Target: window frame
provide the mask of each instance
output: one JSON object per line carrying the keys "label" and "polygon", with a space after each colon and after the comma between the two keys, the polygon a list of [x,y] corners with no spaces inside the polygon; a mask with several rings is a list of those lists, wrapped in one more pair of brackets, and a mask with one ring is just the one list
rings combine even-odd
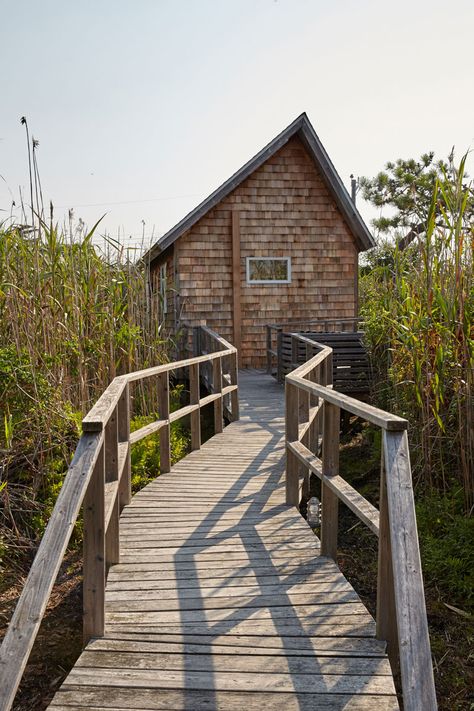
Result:
{"label": "window frame", "polygon": [[[270,257],[248,256],[246,259],[246,284],[251,285],[258,284],[262,285],[283,284],[291,284],[291,256],[283,257],[272,256]],[[265,261],[285,261],[287,265],[287,279],[250,279],[250,263],[252,260]]]}

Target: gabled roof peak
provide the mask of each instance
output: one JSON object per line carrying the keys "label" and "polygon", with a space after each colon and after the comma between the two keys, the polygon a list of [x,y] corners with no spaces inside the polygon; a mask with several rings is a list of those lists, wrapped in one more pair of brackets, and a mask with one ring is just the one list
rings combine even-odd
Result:
{"label": "gabled roof peak", "polygon": [[321,174],[323,179],[351,230],[361,251],[376,246],[373,238],[357,209],[316,133],[306,113],[303,112],[267,145],[202,202],[156,242],[143,257],[142,261],[151,261],[176,241],[180,236],[194,225],[211,209],[215,206],[280,149],[294,136],[298,135]]}

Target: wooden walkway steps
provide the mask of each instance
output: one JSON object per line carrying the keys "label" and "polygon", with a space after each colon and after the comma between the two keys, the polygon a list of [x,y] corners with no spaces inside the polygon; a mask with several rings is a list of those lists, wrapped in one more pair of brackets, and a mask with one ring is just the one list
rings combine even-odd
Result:
{"label": "wooden walkway steps", "polygon": [[120,563],[110,568],[106,591],[105,636],[90,641],[49,707],[52,711],[113,710],[159,711],[338,709],[390,711],[398,708],[390,666],[385,653],[385,644],[375,639],[375,622],[333,561],[319,555],[319,542],[295,507],[285,504],[284,457],[284,391],[270,376],[254,371],[241,372],[239,386],[241,417],[137,494],[122,512],[120,522]]}

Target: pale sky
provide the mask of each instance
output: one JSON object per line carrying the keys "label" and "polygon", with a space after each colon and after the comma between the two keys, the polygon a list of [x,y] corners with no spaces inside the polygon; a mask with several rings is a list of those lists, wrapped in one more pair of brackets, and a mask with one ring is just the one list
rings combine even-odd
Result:
{"label": "pale sky", "polygon": [[[0,176],[0,220],[10,215],[11,191],[18,200],[20,185],[27,196],[28,172],[25,136],[19,117],[26,115],[32,135],[40,141],[38,158],[45,199],[54,201],[56,218],[61,222],[70,208],[90,225],[107,212],[100,228],[133,244],[140,240],[144,224],[145,239],[162,234],[305,110],[347,187],[350,174],[374,176],[389,159],[416,157],[431,149],[444,158],[454,144],[459,155],[474,146],[474,0],[409,0],[89,0],[0,0]],[[368,222],[373,213],[359,200],[359,208]]]}

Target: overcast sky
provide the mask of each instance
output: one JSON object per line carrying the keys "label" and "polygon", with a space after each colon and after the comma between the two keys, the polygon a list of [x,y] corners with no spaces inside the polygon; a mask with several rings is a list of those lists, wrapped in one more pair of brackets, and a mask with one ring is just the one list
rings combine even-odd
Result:
{"label": "overcast sky", "polygon": [[[350,175],[375,175],[388,159],[417,156],[431,149],[445,157],[454,144],[460,155],[474,145],[474,0],[409,0],[62,0],[0,0],[1,18],[0,55],[0,176],[0,218],[10,214],[11,193],[18,199],[20,185],[27,195],[28,169],[25,136],[19,117],[26,115],[31,133],[40,141],[38,160],[45,197],[54,201],[57,219],[62,221],[70,208],[90,225],[107,212],[100,229],[125,236],[130,243],[162,234],[266,144],[301,112],[306,111],[346,186]],[[360,209],[368,221],[372,215],[361,203]]]}

